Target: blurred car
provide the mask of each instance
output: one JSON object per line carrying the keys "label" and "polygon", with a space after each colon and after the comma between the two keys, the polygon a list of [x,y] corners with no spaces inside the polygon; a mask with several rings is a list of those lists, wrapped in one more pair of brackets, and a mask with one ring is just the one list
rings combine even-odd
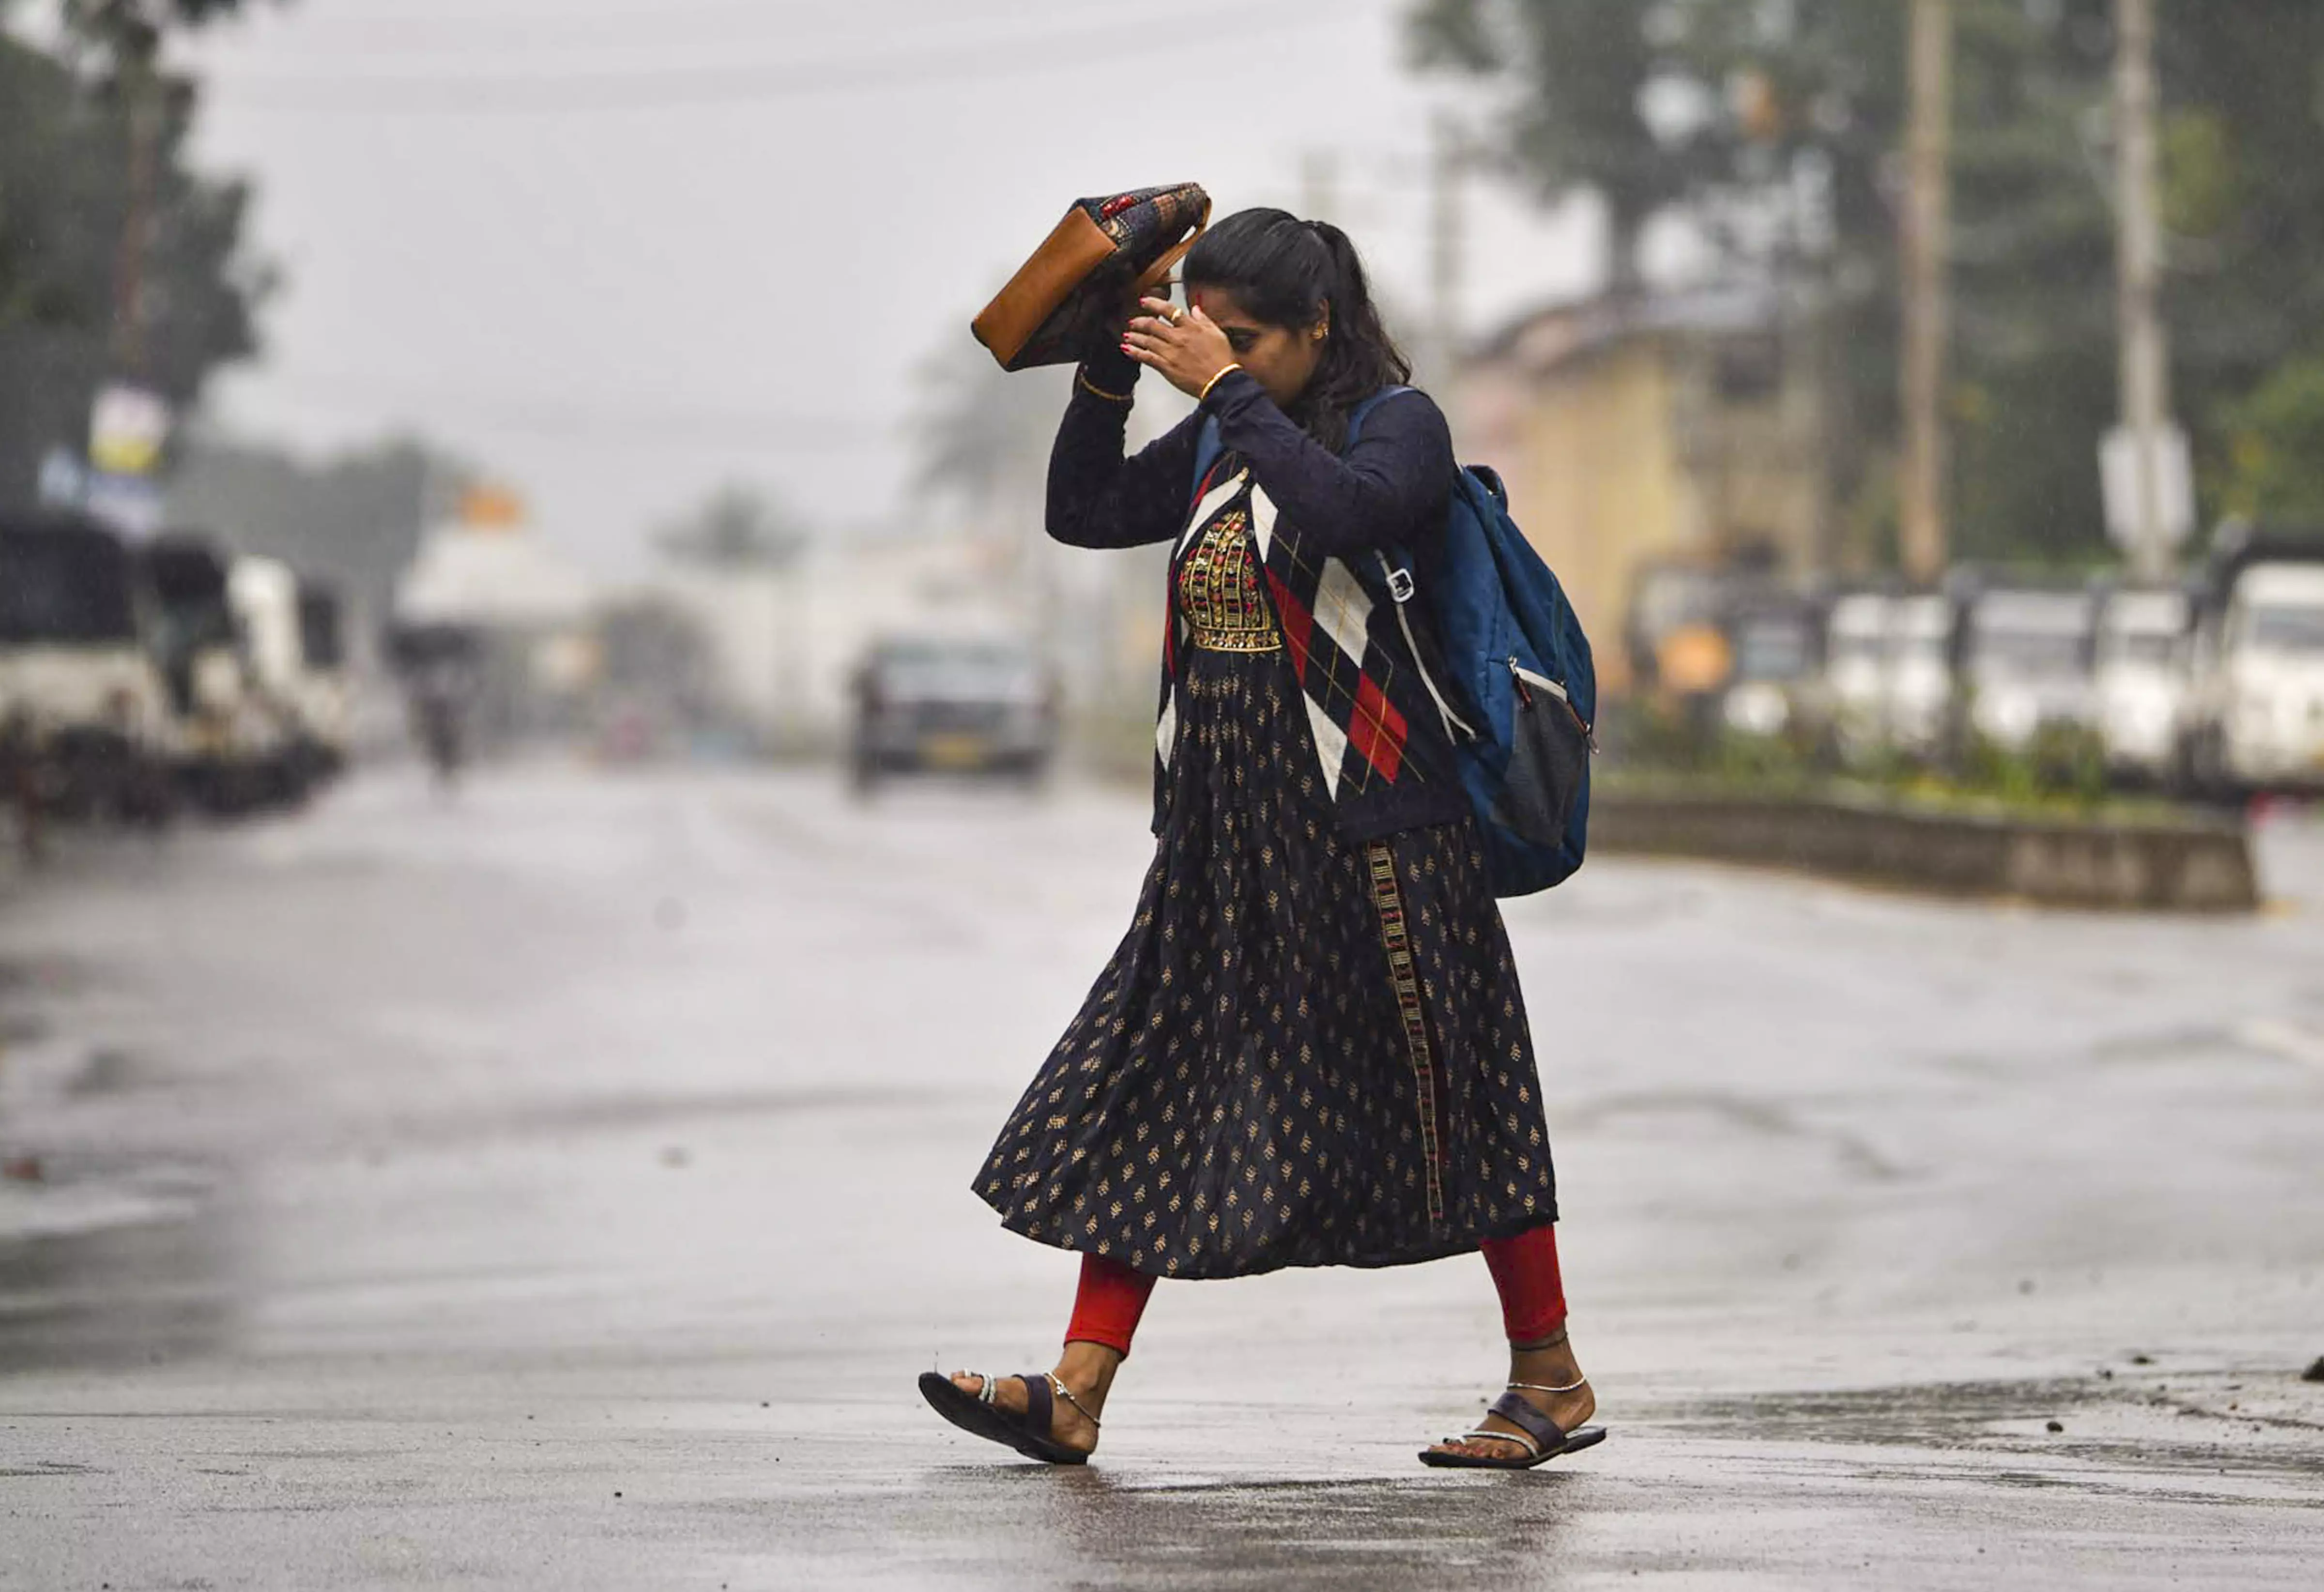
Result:
{"label": "blurred car", "polygon": [[2115,774],[2144,780],[2159,780],[2169,774],[2185,690],[2184,649],[2193,606],[2183,590],[2117,587],[2106,592],[2100,600],[2095,651],[2096,713],[2109,767]]}
{"label": "blurred car", "polygon": [[96,521],[78,515],[47,514],[0,519],[0,733],[10,766],[5,780],[45,808],[67,816],[109,815],[156,823],[171,814],[175,729],[161,674],[146,649],[134,562],[117,537]]}
{"label": "blurred car", "polygon": [[1998,581],[1988,584],[1971,578],[1959,587],[1958,670],[1965,726],[2000,748],[2022,751],[2048,725],[2091,726],[2097,717],[2092,667],[2097,604],[2088,589],[2044,587]]}
{"label": "blurred car", "polygon": [[1893,596],[1878,591],[1852,591],[1835,597],[1828,612],[1825,630],[1825,692],[1830,702],[1842,756],[1850,762],[1865,760],[1885,743],[1888,640]]}
{"label": "blurred car", "polygon": [[2203,576],[2190,642],[2190,676],[2180,733],[2181,775],[2196,788],[2224,796],[2250,791],[2324,791],[2324,531],[2229,528],[2224,529]]}
{"label": "blurred car", "polygon": [[1722,617],[1733,659],[1720,712],[1728,729],[1761,736],[1788,736],[1806,741],[1823,735],[1831,717],[1830,690],[1824,664],[1825,617],[1822,605],[1811,596],[1793,591],[1768,588],[1747,591],[1729,602]]}
{"label": "blurred car", "polygon": [[330,778],[345,768],[350,752],[353,686],[346,648],[343,605],[338,594],[329,587],[301,578],[299,588],[298,616],[301,661],[299,691],[299,716],[317,776]]}
{"label": "blurred car", "polygon": [[231,589],[229,556],[205,537],[181,534],[158,538],[138,548],[139,562],[156,606],[155,646],[180,730],[179,746],[180,787],[202,809],[228,814],[249,811],[282,797],[290,782],[291,739],[287,727],[260,685]]}
{"label": "blurred car", "polygon": [[1923,758],[1941,751],[1954,697],[1953,655],[1955,616],[1952,602],[1941,594],[1920,594],[1893,598],[1886,610],[1887,631],[1881,698],[1881,722],[1886,743],[1896,749]]}
{"label": "blurred car", "polygon": [[858,789],[869,789],[888,775],[920,771],[994,773],[1036,781],[1046,773],[1055,755],[1058,736],[1058,688],[1051,672],[1029,646],[1014,640],[905,638],[873,646],[856,675],[852,774]]}

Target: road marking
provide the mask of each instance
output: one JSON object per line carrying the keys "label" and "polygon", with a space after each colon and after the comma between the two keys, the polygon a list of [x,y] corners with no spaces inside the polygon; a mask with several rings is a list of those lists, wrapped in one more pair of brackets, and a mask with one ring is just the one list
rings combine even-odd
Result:
{"label": "road marking", "polygon": [[2234,1031],[2236,1038],[2246,1044],[2282,1058],[2324,1070],[2324,1032],[2277,1019],[2255,1018],[2240,1023]]}

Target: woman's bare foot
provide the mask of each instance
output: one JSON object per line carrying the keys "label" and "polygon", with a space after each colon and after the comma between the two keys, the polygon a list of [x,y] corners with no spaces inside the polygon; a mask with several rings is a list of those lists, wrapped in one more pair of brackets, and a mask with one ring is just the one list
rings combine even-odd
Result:
{"label": "woman's bare foot", "polygon": [[[1098,1421],[1122,1356],[1113,1349],[1084,1342],[1068,1342],[1053,1373],[1073,1396],[1055,1398],[1049,1437],[1057,1443],[1082,1454],[1093,1453],[1099,1436]],[[1014,1376],[998,1377],[993,1402],[1000,1410],[1023,1415],[1028,1407],[1025,1385]],[[954,1373],[950,1379],[963,1391],[975,1396],[982,1392],[983,1379],[973,1374]]]}
{"label": "woman's bare foot", "polygon": [[[1583,1376],[1566,1335],[1563,1331],[1538,1346],[1511,1346],[1509,1384],[1519,1385],[1519,1396],[1565,1431],[1572,1432],[1585,1423],[1595,1412],[1595,1399]],[[1507,1440],[1487,1437],[1451,1440],[1432,1446],[1431,1451],[1489,1459],[1514,1459],[1530,1457],[1532,1450],[1514,1434]],[[1479,1432],[1518,1432],[1515,1423],[1490,1413],[1478,1424]]]}

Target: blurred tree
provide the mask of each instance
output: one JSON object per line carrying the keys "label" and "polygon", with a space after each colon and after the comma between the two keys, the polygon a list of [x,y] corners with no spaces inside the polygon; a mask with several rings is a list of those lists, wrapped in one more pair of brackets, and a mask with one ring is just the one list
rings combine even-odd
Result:
{"label": "blurred tree", "polygon": [[425,529],[453,517],[468,485],[483,476],[475,467],[416,438],[399,438],[318,462],[272,447],[196,432],[185,438],[168,484],[167,505],[171,523],[209,530],[238,552],[280,557],[308,575],[337,585],[371,623],[385,620],[397,582],[416,557]]}
{"label": "blurred tree", "polygon": [[61,0],[60,15],[69,32],[105,54],[116,70],[134,63],[151,64],[163,38],[173,30],[191,29],[255,8],[258,0]]}
{"label": "blurred tree", "polygon": [[[1423,64],[1467,73],[1500,88],[1503,154],[1545,193],[1591,186],[1605,193],[1620,243],[1656,210],[1674,206],[1755,265],[1817,281],[1831,315],[1840,434],[1831,464],[1837,496],[1868,543],[1885,540],[1897,362],[1896,199],[1904,104],[1905,7],[1853,0],[1665,0],[1618,6],[1596,0],[1414,0],[1412,36]],[[2096,445],[2116,415],[2108,114],[2112,0],[1958,0],[1954,184],[1956,543],[1967,556],[2079,560],[2103,553]],[[2219,480],[2234,409],[2292,348],[2323,351],[2324,164],[2306,158],[2324,124],[2324,6],[2309,0],[2244,0],[2231,8],[2176,0],[2163,7],[2159,57],[2165,103],[2166,209],[2172,229],[2171,312],[2179,405]]]}
{"label": "blurred tree", "polygon": [[964,336],[953,336],[922,361],[916,373],[920,398],[914,415],[915,483],[924,492],[954,499],[976,514],[1013,514],[1029,503],[1037,514],[1045,489],[1048,451],[1065,402],[1070,372],[1065,368],[1004,373],[982,347]]}
{"label": "blurred tree", "polygon": [[2311,356],[2282,365],[2253,395],[2233,408],[2227,437],[2232,471],[2224,498],[2226,508],[2264,522],[2324,529],[2324,358]]}
{"label": "blurred tree", "polygon": [[2163,9],[2161,61],[2166,108],[2164,210],[2171,229],[2168,313],[2174,340],[2174,378],[2180,407],[2192,422],[2211,509],[2249,511],[2287,489],[2280,477],[2264,488],[2248,455],[2253,445],[2278,448],[2291,436],[2301,389],[2313,392],[2313,367],[2324,358],[2324,168],[2313,156],[2324,135],[2324,7],[2308,0],[2239,0],[2231,7],[2176,0]]}
{"label": "blurred tree", "polygon": [[[29,500],[41,457],[53,448],[79,452],[95,389],[118,364],[115,307],[124,241],[133,207],[134,123],[115,69],[116,47],[140,50],[150,67],[153,35],[140,33],[127,6],[75,9],[78,64],[0,30],[0,504]],[[256,351],[255,313],[273,278],[243,246],[250,191],[241,182],[207,179],[189,170],[183,153],[196,100],[190,83],[156,73],[147,123],[148,152],[138,367],[143,379],[182,410],[192,405],[214,369]],[[234,9],[224,0],[187,0],[153,12],[158,26],[198,22]]]}
{"label": "blurred tree", "polygon": [[1640,234],[1657,212],[1687,196],[1693,185],[1683,139],[1658,132],[1646,114],[1650,88],[1674,80],[1670,8],[1592,0],[1420,0],[1409,20],[1414,58],[1424,67],[1496,80],[1510,91],[1499,152],[1505,162],[1552,202],[1584,189],[1602,198],[1609,221],[1608,278],[1617,292],[1637,286]]}
{"label": "blurred tree", "polygon": [[806,548],[808,534],[788,510],[751,487],[730,484],[718,490],[694,511],[655,533],[656,549],[672,560],[719,569],[778,568],[792,563]]}

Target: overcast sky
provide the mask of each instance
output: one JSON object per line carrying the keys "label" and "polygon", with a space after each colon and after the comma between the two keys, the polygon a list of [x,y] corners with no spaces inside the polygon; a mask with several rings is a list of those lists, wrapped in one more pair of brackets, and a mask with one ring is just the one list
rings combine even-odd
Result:
{"label": "overcast sky", "polygon": [[[1415,83],[1402,69],[1401,0],[1192,0],[1150,7],[1113,0],[305,0],[206,37],[189,53],[209,83],[197,157],[259,183],[255,241],[287,275],[268,316],[266,360],[219,383],[212,413],[235,431],[320,451],[413,428],[491,465],[528,497],[547,536],[602,572],[635,569],[649,529],[726,479],[764,485],[834,527],[904,514],[913,369],[935,347],[967,338],[966,321],[1077,196],[1173,180],[1203,181],[1222,212],[1265,202],[1300,207],[1314,158],[1337,162],[1337,210],[1396,301],[1425,302],[1428,209],[1424,178],[1432,103],[1477,104],[1473,89]],[[1586,208],[1545,217],[1508,194],[1475,192],[1466,316],[1471,329],[1589,284],[1597,245]]]}

